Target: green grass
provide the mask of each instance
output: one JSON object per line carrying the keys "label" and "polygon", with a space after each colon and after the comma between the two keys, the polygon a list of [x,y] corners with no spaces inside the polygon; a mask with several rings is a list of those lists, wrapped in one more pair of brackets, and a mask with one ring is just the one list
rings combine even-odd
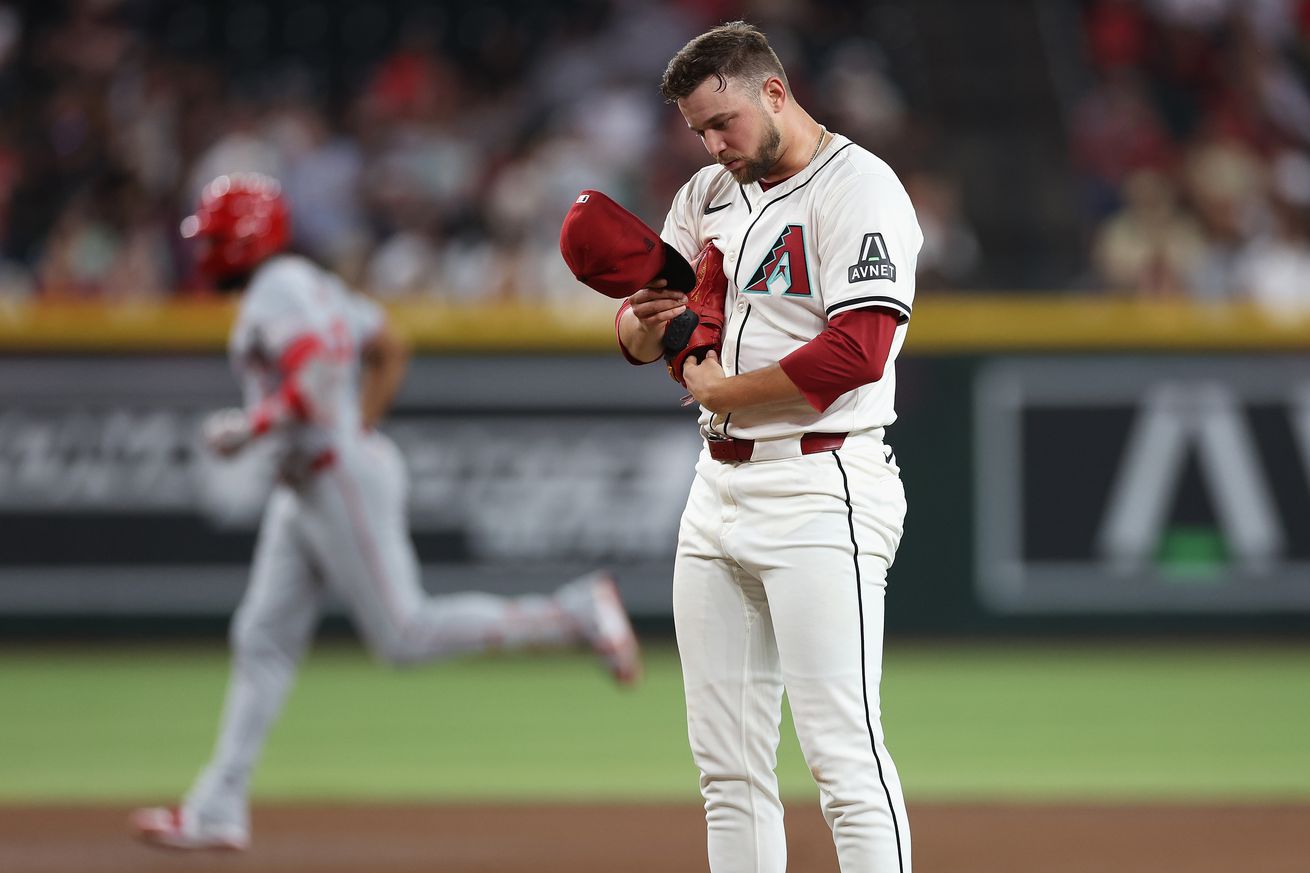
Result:
{"label": "green grass", "polygon": [[[889,742],[911,799],[1259,800],[1310,799],[1310,646],[1137,646],[1108,643],[1096,646],[894,645],[887,654],[884,707]],[[316,649],[267,748],[254,789],[264,799],[563,799],[696,800],[696,773],[688,754],[677,656],[670,646],[650,647],[647,682],[636,692],[615,691],[586,656],[490,657],[396,673],[376,666],[350,645]],[[226,654],[218,648],[70,649],[0,649],[0,800],[9,802],[168,799],[183,790],[208,753],[226,678]],[[780,754],[779,774],[788,796],[816,795],[788,725]]]}

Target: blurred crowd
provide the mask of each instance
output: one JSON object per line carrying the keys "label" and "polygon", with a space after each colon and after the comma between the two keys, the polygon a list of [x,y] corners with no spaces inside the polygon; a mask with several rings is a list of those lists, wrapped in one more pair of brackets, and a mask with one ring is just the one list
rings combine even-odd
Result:
{"label": "blurred crowd", "polygon": [[1075,109],[1072,127],[1075,162],[1082,176],[1086,211],[1095,221],[1090,253],[1097,288],[1154,297],[1183,297],[1203,301],[1251,299],[1271,310],[1292,315],[1310,314],[1310,3],[1305,0],[1085,0],[1082,11],[1087,52],[1095,78]]}
{"label": "blurred crowd", "polygon": [[[421,295],[457,300],[591,300],[562,265],[557,242],[561,218],[581,188],[603,189],[658,227],[676,188],[709,159],[674,109],[661,103],[656,89],[666,61],[688,38],[718,22],[745,15],[768,30],[803,101],[831,126],[874,148],[897,141],[907,124],[907,109],[874,42],[841,16],[810,14],[826,1],[745,4],[731,0],[574,0],[543,6],[523,0],[493,0],[488,4],[304,0],[268,4],[181,0],[66,0],[39,11],[0,0],[0,294],[62,299],[206,294],[175,231],[206,180],[226,171],[259,171],[280,178],[291,203],[296,247],[382,298]],[[944,285],[967,279],[978,249],[949,180],[925,171],[907,176],[930,233],[923,269]]]}
{"label": "blurred crowd", "polygon": [[[665,62],[689,37],[720,21],[744,17],[765,28],[786,63],[797,98],[820,120],[887,158],[906,182],[926,235],[918,279],[924,291],[1012,286],[980,240],[988,203],[965,203],[960,168],[939,160],[932,139],[950,140],[951,119],[927,119],[879,41],[879,22],[873,6],[837,0],[494,0],[479,4],[409,0],[68,0],[41,5],[0,1],[0,297],[137,298],[208,294],[175,230],[207,180],[222,172],[259,171],[280,178],[291,203],[296,247],[381,298],[418,296],[457,301],[542,300],[571,304],[595,299],[568,275],[557,249],[559,221],[582,187],[605,190],[658,228],[674,191],[709,158],[673,108],[661,104],[656,90]],[[1290,310],[1310,297],[1310,0],[1057,0],[1076,12],[1076,27],[1062,39],[1083,39],[1085,86],[1067,95],[1070,173],[1079,179],[1088,237],[1082,275],[1070,275],[1065,287],[1216,300],[1246,296]]]}

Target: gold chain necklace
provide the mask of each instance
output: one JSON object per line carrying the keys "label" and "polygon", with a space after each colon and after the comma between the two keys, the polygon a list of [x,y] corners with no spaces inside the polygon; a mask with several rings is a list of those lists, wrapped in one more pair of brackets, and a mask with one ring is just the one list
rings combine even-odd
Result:
{"label": "gold chain necklace", "polygon": [[806,166],[812,163],[817,156],[819,152],[827,133],[825,126],[821,125],[820,128],[820,135],[813,152],[807,162]]}

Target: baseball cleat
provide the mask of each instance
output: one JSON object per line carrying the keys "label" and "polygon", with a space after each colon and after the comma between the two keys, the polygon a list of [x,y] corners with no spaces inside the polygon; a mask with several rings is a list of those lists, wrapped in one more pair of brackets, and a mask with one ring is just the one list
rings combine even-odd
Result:
{"label": "baseball cleat", "polygon": [[574,620],[582,637],[592,646],[616,681],[623,686],[635,686],[642,677],[642,663],[639,644],[613,578],[607,572],[597,571],[565,585],[557,592],[557,599]]}
{"label": "baseball cleat", "polygon": [[154,807],[135,810],[130,817],[130,824],[137,838],[150,845],[176,850],[215,851],[239,851],[247,849],[250,843],[249,836],[245,828],[235,825],[200,825],[194,822],[179,808]]}

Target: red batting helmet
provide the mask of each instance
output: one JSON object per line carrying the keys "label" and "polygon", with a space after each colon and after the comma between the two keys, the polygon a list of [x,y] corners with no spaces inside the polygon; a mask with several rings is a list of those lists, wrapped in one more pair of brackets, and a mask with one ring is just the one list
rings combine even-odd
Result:
{"label": "red batting helmet", "polygon": [[252,270],[265,259],[285,249],[290,241],[290,226],[287,207],[279,182],[265,175],[253,173],[239,173],[219,176],[205,186],[196,212],[182,220],[180,228],[181,236],[200,241],[199,266],[204,273],[215,279],[230,278]]}

